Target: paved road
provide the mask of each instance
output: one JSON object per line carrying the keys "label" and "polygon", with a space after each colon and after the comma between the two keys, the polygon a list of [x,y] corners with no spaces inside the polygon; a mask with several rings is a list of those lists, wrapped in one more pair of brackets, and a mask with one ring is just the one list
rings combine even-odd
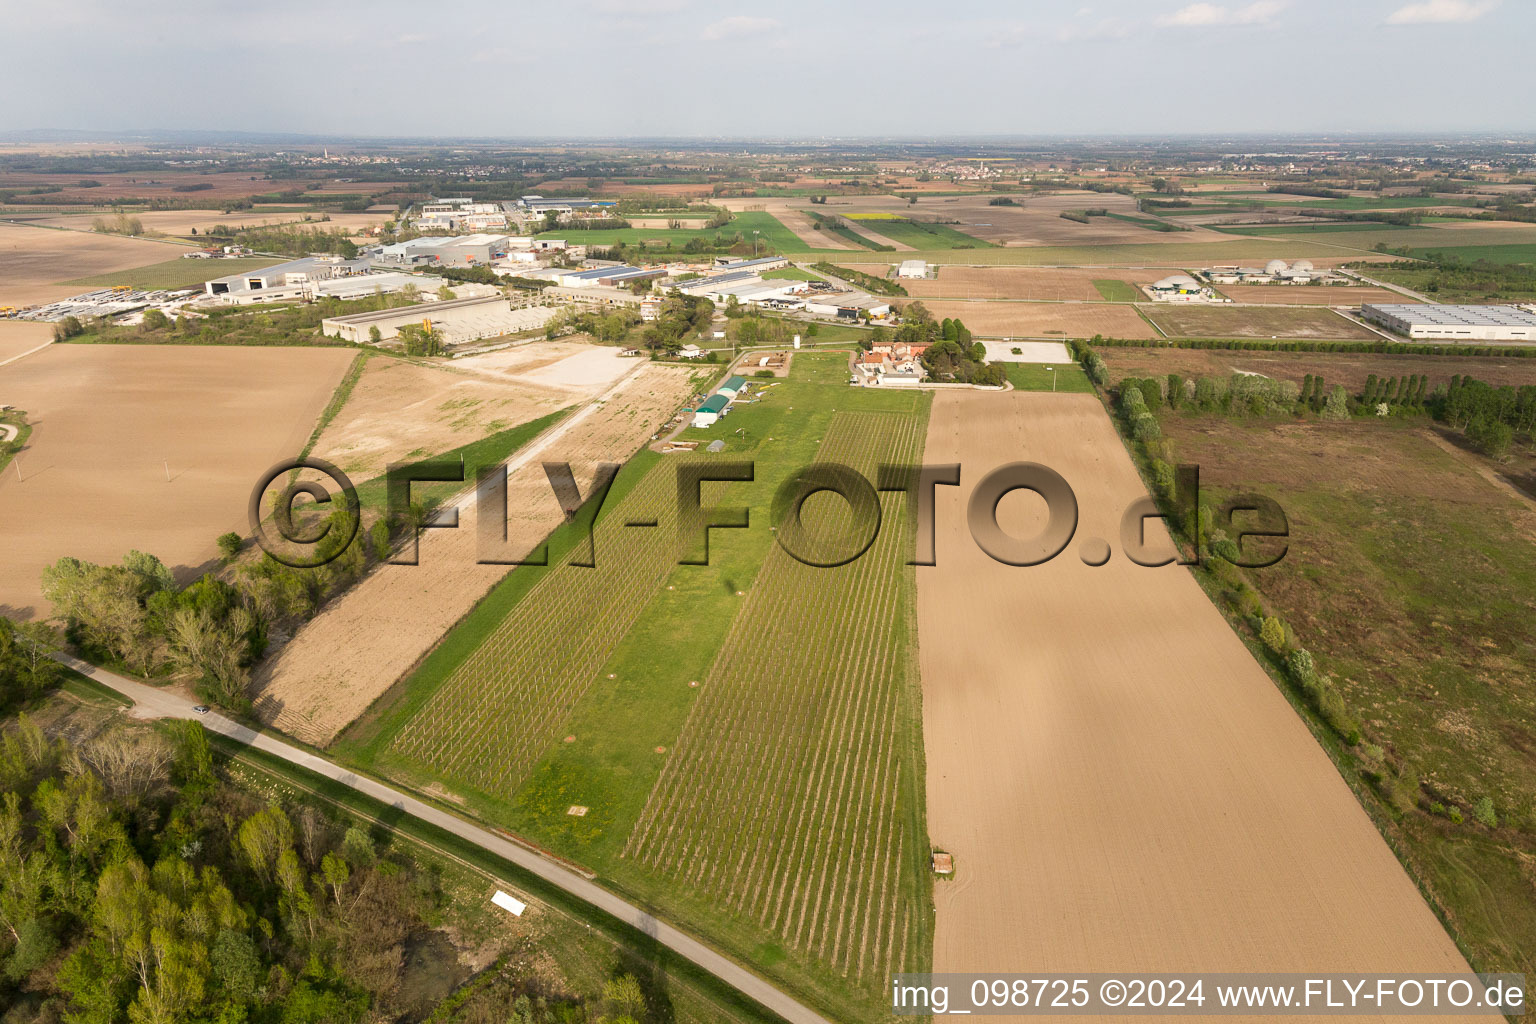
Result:
{"label": "paved road", "polygon": [[509,861],[641,931],[794,1024],[831,1024],[825,1018],[707,946],[568,869],[499,836],[366,777],[361,777],[327,760],[250,729],[215,712],[196,715],[191,701],[175,693],[144,685],[62,653],[55,657],[68,667],[130,698],[140,716],[196,720],[208,729],[340,783],[414,817],[430,823]]}
{"label": "paved road", "polygon": [[1345,276],[1353,278],[1363,283],[1393,291],[1421,302],[1432,303],[1438,301],[1428,296],[1403,286],[1376,279],[1365,275],[1359,272],[1339,267],[1339,273]]}

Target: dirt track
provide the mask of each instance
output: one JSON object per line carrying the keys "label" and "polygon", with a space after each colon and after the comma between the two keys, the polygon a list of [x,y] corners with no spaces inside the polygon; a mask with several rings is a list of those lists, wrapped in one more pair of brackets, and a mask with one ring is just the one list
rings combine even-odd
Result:
{"label": "dirt track", "polygon": [[[1099,403],[1090,396],[942,392],[934,397],[924,463],[963,463],[961,488],[938,487],[938,566],[917,570],[930,832],[934,844],[955,854],[956,880],[937,884],[934,971],[1152,971],[1461,971],[1469,968],[1302,721],[1183,567],[1141,568],[1125,560],[1118,537],[1120,514],[1144,489]],[[1030,568],[1007,567],[980,552],[963,527],[964,498],[991,467],[1013,460],[1041,461],[1061,473],[1075,489],[1081,518],[1074,541],[1053,562]],[[1018,537],[1038,533],[1043,502],[1022,491],[1002,499],[999,522]],[[1100,569],[1084,566],[1077,546],[1092,537],[1109,538],[1115,555]]]}
{"label": "dirt track", "polygon": [[[508,571],[506,566],[476,564],[476,512],[472,496],[461,505],[459,529],[424,531],[417,566],[382,565],[326,608],[260,669],[254,681],[257,714],[286,732],[316,745],[325,745],[437,642]],[[585,495],[597,462],[625,461],[688,397],[690,370],[645,363],[599,404],[586,403],[551,429],[558,435],[545,448],[529,447],[514,455],[509,481],[509,538],[531,549],[557,525],[562,516],[540,466],[540,461],[570,461]]]}

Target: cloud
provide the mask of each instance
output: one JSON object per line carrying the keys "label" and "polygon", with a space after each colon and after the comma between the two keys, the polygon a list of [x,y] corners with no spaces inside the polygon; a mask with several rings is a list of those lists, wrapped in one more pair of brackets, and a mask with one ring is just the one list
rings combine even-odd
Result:
{"label": "cloud", "polygon": [[763,33],[780,27],[780,22],[775,19],[742,15],[736,15],[713,23],[702,29],[701,38],[707,41],[716,41],[730,38]]}
{"label": "cloud", "polygon": [[1497,6],[1497,0],[1426,0],[1422,2],[1409,4],[1398,9],[1387,18],[1387,25],[1462,23],[1477,20]]}
{"label": "cloud", "polygon": [[1261,24],[1268,22],[1286,6],[1285,0],[1256,0],[1246,6],[1231,8],[1204,2],[1191,4],[1159,20],[1158,24],[1167,27],[1194,27]]}

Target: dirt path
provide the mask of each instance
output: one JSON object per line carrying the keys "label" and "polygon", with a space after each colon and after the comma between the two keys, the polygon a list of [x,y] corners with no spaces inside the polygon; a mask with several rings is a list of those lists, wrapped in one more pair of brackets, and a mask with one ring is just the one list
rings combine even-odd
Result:
{"label": "dirt path", "polygon": [[[260,668],[253,683],[257,712],[264,720],[309,743],[324,746],[415,663],[507,572],[509,567],[476,563],[476,509],[472,492],[459,503],[460,528],[424,531],[417,566],[382,565],[324,610]],[[509,464],[509,538],[533,548],[562,518],[539,463],[546,460],[571,462],[584,495],[598,462],[627,460],[688,397],[691,370],[639,362],[637,369],[599,398],[570,414],[543,436],[516,454]]]}
{"label": "dirt path", "polygon": [[[1118,518],[1144,489],[1099,403],[1090,396],[945,392],[935,395],[924,463],[963,463],[961,488],[938,488],[938,567],[918,569],[929,824],[933,842],[956,855],[957,880],[938,883],[934,970],[1470,971],[1467,965],[1315,739],[1184,568],[1137,568],[1120,552]],[[1068,550],[1044,566],[1014,569],[986,557],[963,528],[964,498],[991,467],[1014,460],[1040,461],[1061,473],[1076,490],[1081,522]],[[1037,534],[1043,502],[1021,491],[998,505],[1002,527],[1020,537]],[[1108,538],[1115,553],[1107,565],[1090,569],[1078,556],[1083,540]]]}

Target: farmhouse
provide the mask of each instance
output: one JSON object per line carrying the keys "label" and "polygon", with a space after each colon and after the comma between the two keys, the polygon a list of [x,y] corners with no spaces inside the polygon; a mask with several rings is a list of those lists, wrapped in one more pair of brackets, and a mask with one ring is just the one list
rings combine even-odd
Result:
{"label": "farmhouse", "polygon": [[355,343],[370,342],[373,328],[378,328],[381,342],[397,336],[402,325],[428,325],[447,345],[541,328],[554,312],[551,308],[543,307],[512,309],[508,299],[499,295],[424,303],[409,306],[323,319],[321,326],[323,334]]}
{"label": "farmhouse", "polygon": [[1364,318],[1410,338],[1461,341],[1501,341],[1536,342],[1536,314],[1516,306],[1428,304],[1362,304],[1361,311]]}

